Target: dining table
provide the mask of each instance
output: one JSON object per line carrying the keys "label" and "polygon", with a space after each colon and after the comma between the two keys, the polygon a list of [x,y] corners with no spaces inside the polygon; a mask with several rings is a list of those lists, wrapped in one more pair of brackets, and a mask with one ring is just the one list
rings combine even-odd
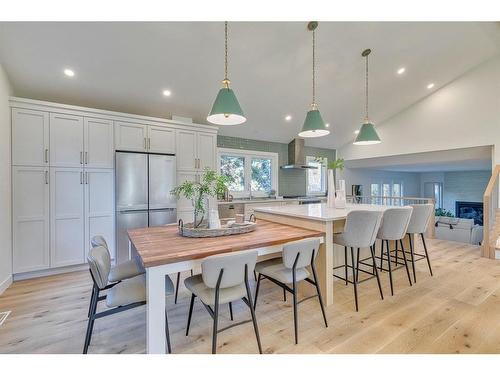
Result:
{"label": "dining table", "polygon": [[[129,256],[137,254],[146,271],[146,341],[147,353],[166,353],[165,318],[166,305],[165,286],[165,276],[191,270],[200,271],[202,261],[209,256],[226,253],[249,250],[258,250],[259,261],[280,256],[284,244],[293,241],[309,238],[319,238],[322,244],[324,240],[324,231],[265,220],[257,219],[256,228],[253,232],[234,235],[216,237],[200,238],[183,237],[176,225],[142,228],[128,230],[129,244]],[[320,252],[326,249],[322,245]]]}

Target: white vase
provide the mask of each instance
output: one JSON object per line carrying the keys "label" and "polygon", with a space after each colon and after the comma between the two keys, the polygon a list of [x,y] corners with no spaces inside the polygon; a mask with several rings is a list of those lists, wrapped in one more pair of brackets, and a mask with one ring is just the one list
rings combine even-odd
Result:
{"label": "white vase", "polygon": [[339,184],[338,189],[336,192],[335,205],[336,208],[345,208],[346,206],[346,195],[345,184],[345,180],[339,180]]}
{"label": "white vase", "polygon": [[327,207],[330,208],[335,208],[335,182],[333,170],[329,169],[328,172],[328,188],[327,203]]}

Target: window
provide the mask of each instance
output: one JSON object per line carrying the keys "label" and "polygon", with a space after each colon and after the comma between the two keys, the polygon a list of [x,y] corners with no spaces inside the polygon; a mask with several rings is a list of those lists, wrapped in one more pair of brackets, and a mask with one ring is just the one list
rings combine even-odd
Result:
{"label": "window", "polygon": [[438,208],[443,208],[443,184],[440,182],[425,182],[424,187],[424,197],[427,198],[433,198],[435,201],[435,207]]}
{"label": "window", "polygon": [[383,204],[388,205],[386,204],[390,204],[390,199],[386,197],[390,197],[391,195],[391,185],[386,183],[385,183],[383,184],[382,185],[382,194],[384,198],[383,199]]}
{"label": "window", "polygon": [[380,189],[380,185],[378,184],[373,184],[372,182],[371,187],[371,202],[372,204],[376,204],[379,203]]}
{"label": "window", "polygon": [[326,167],[327,163],[327,159],[325,157],[322,162],[317,161],[315,157],[311,156],[307,156],[306,161],[307,165],[316,167],[316,169],[307,169],[306,180],[307,195],[322,195],[326,194],[327,169]]}
{"label": "window", "polygon": [[278,182],[278,153],[261,152],[246,150],[231,149],[219,148],[219,154],[218,161],[220,174],[233,177],[233,182],[228,186],[231,193],[234,197],[256,196],[266,196],[273,190],[277,190]]}
{"label": "window", "polygon": [[374,204],[397,205],[403,205],[403,199],[395,199],[391,197],[403,197],[403,184],[400,182],[393,182],[391,183],[373,183],[370,185],[371,203]]}

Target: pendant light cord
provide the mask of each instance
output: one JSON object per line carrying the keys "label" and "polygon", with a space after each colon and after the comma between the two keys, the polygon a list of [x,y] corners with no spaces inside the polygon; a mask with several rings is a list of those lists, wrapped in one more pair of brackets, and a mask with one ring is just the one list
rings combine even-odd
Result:
{"label": "pendant light cord", "polygon": [[228,23],[229,22],[225,21],[225,78],[223,79],[228,80]]}
{"label": "pendant light cord", "polygon": [[369,97],[368,93],[369,87],[369,70],[368,55],[366,55],[366,66],[365,85],[365,92],[366,96],[365,101],[365,111],[366,115],[365,119],[367,123],[369,119],[368,107],[369,105]]}
{"label": "pendant light cord", "polygon": [[313,30],[312,33],[312,103],[313,107],[316,103],[315,102],[315,30]]}

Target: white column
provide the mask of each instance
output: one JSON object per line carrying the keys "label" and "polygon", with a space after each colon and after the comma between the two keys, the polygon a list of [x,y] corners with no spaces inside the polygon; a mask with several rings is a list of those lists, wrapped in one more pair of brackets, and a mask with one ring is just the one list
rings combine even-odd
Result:
{"label": "white column", "polygon": [[146,318],[147,326],[147,354],[166,354],[165,319],[165,274],[161,266],[146,268],[147,308],[147,314]]}

